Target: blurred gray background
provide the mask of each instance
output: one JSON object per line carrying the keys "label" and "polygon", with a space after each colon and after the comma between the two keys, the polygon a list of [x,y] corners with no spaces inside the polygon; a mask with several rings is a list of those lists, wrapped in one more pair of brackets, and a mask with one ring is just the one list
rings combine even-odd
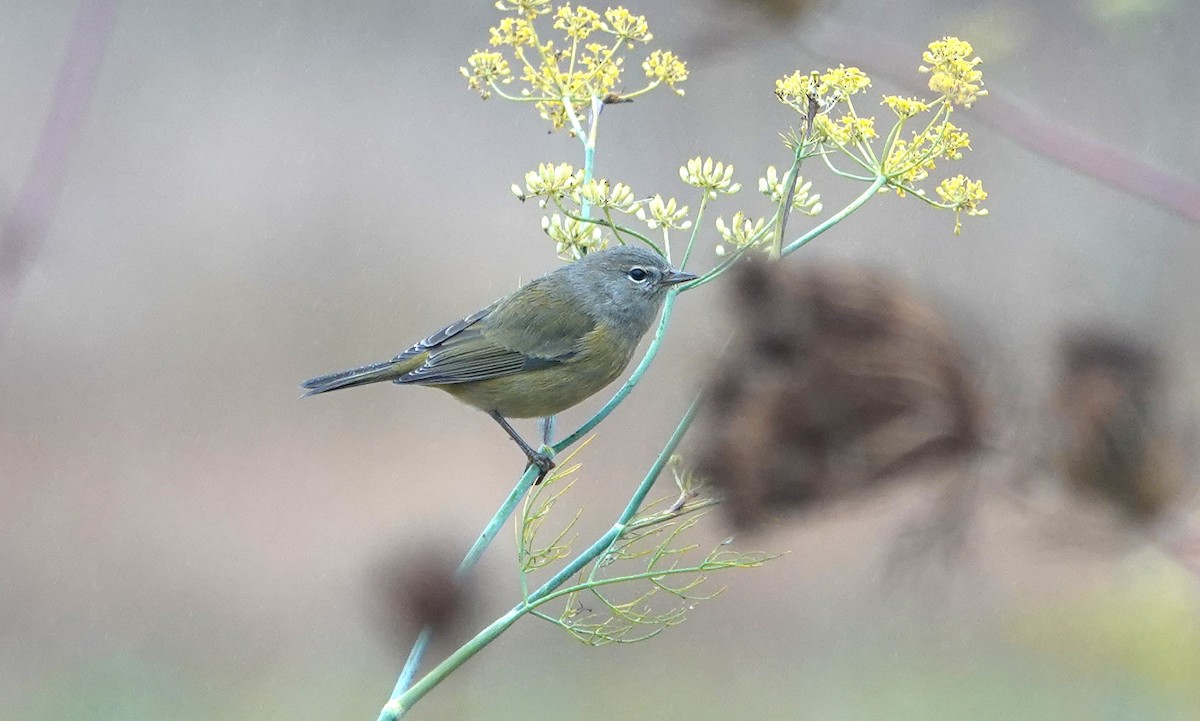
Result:
{"label": "blurred gray background", "polygon": [[[501,16],[489,2],[121,2],[89,111],[73,144],[64,193],[0,338],[0,717],[16,719],[371,719],[387,696],[405,652],[379,611],[377,569],[400,551],[431,542],[463,550],[520,472],[520,456],[489,419],[436,392],[378,386],[299,402],[299,380],[390,355],[557,264],[535,205],[515,202],[508,187],[540,161],[580,162],[577,141],[547,132],[531,108],[474,97],[456,71]],[[588,649],[541,621],[525,620],[428,697],[413,718],[974,719],[1200,719],[1200,597],[1194,580],[1142,544],[1065,546],[1043,537],[1042,522],[999,502],[981,511],[962,555],[889,570],[886,561],[902,526],[929,501],[919,493],[894,493],[740,540],[742,547],[791,552],[764,569],[720,578],[729,591],[696,609],[690,622],[640,646]],[[788,161],[777,135],[798,117],[773,98],[773,80],[794,70],[856,64],[877,79],[873,92],[920,92],[919,55],[928,41],[953,33],[974,43],[993,96],[1195,183],[1199,165],[1198,6],[1184,0],[1070,0],[1062,3],[829,0],[819,3],[640,1],[656,40],[690,61],[686,97],[660,92],[605,112],[596,173],[692,202],[675,169],[697,153],[732,162],[747,190],[718,209],[763,211],[753,185],[765,166]],[[1046,382],[1054,339],[1064,326],[1087,320],[1140,329],[1187,365],[1197,345],[1200,248],[1195,224],[1033,152],[986,119],[987,98],[957,121],[971,131],[974,149],[954,171],[985,179],[990,213],[953,237],[951,215],[884,195],[792,260],[837,256],[895,268],[955,311],[997,387],[1033,393]],[[605,528],[667,436],[726,333],[722,283],[682,298],[664,350],[639,391],[605,425],[583,455],[577,501],[589,509],[583,532]],[[0,211],[21,185],[44,121],[77,3],[6,1],[0,11]],[[477,626],[515,600],[511,534],[504,532],[481,566]],[[813,167],[808,170],[831,211],[860,191]],[[604,394],[561,417],[568,428],[594,412]],[[714,516],[701,536],[712,543],[726,534]],[[713,263],[711,228],[698,262]]]}

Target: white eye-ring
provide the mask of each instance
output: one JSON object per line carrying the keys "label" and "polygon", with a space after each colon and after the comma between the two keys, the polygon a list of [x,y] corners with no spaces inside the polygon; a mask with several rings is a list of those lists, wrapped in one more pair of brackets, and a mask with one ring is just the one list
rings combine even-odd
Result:
{"label": "white eye-ring", "polygon": [[644,269],[640,267],[633,267],[627,274],[630,279],[635,282],[640,283],[644,282],[649,277],[649,273]]}

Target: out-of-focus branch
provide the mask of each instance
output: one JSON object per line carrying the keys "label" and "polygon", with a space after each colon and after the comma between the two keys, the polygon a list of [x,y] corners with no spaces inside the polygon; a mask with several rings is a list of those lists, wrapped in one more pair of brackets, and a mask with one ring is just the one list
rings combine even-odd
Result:
{"label": "out-of-focus branch", "polygon": [[46,234],[65,183],[69,151],[84,119],[115,22],[117,0],[82,0],[77,10],[50,106],[25,179],[16,196],[9,216],[0,228],[0,339],[4,333],[13,312],[23,279],[28,271]]}

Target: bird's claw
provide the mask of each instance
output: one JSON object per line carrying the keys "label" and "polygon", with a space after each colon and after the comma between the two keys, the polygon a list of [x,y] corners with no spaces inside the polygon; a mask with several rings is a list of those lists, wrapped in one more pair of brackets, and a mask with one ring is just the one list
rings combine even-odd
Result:
{"label": "bird's claw", "polygon": [[527,468],[535,466],[540,470],[534,484],[539,485],[556,465],[548,455],[538,452],[529,455]]}

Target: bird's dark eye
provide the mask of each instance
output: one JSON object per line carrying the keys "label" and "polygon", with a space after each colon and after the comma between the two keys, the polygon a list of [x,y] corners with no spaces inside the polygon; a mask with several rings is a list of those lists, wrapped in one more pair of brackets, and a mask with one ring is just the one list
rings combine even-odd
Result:
{"label": "bird's dark eye", "polygon": [[645,269],[638,267],[633,267],[628,273],[628,277],[635,282],[642,282],[646,280],[649,275]]}

